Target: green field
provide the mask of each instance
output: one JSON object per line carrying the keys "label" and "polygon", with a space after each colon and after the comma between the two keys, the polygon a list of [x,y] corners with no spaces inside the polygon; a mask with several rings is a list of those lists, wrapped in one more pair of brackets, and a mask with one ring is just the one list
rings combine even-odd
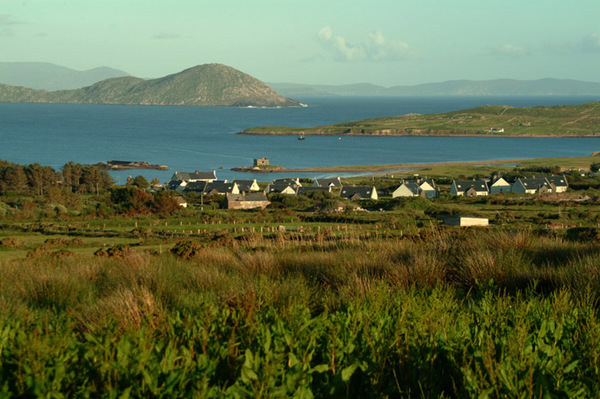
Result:
{"label": "green field", "polygon": [[413,114],[346,122],[312,128],[274,127],[258,127],[247,129],[242,134],[297,134],[301,132],[307,135],[333,135],[416,136],[449,135],[454,136],[467,135],[512,136],[600,136],[600,102],[579,105],[559,106],[543,106],[524,108],[518,108],[496,105],[445,113],[421,115]]}
{"label": "green field", "polygon": [[[137,397],[303,397],[499,398],[508,397],[600,397],[600,179],[567,172],[570,188],[566,194],[534,195],[509,194],[472,198],[390,198],[403,176],[366,176],[343,180],[345,184],[370,184],[381,190],[380,200],[353,203],[325,193],[301,196],[270,195],[271,205],[265,210],[238,211],[219,209],[219,199],[201,198],[189,196],[190,208],[173,210],[165,193],[151,194],[133,186],[86,194],[68,193],[63,188],[47,187],[41,196],[34,190],[2,193],[0,202],[0,397]],[[525,160],[519,167],[493,165],[506,173],[533,173],[570,164],[590,167],[595,158]],[[470,178],[490,170],[464,165],[431,165],[421,170],[436,178],[443,190],[458,173]],[[490,227],[466,228],[442,226],[439,215],[464,215],[489,217]]]}

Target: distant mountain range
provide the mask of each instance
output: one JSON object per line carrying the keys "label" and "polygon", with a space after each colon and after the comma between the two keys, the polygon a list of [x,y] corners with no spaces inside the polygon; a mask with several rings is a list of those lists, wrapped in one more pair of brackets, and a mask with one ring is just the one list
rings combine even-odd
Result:
{"label": "distant mountain range", "polygon": [[49,63],[35,62],[0,62],[0,82],[12,86],[21,86],[34,89],[49,90],[65,90],[81,88],[109,78],[129,76],[127,72],[107,67],[99,67],[84,71],[78,71],[62,66]]}
{"label": "distant mountain range", "polygon": [[600,95],[600,83],[572,80],[554,79],[548,78],[536,80],[519,80],[503,79],[483,81],[459,80],[408,86],[397,86],[388,88],[370,84],[332,85],[313,85],[282,83],[270,83],[271,87],[282,95],[291,97],[306,96],[525,96],[568,95]]}
{"label": "distant mountain range", "polygon": [[0,84],[0,102],[70,103],[97,104],[177,105],[200,106],[235,106],[276,107],[301,106],[299,102],[279,95],[265,83],[231,67],[219,64],[206,64],[187,69],[181,72],[156,79],[146,80],[130,76],[105,79],[84,88],[69,90],[50,91]]}
{"label": "distant mountain range", "polygon": [[[278,98],[278,94],[287,97],[316,96],[549,96],[600,96],[600,83],[560,79],[519,80],[503,79],[482,81],[460,80],[405,86],[385,87],[366,83],[343,85],[319,85],[284,83],[272,83],[268,85],[230,67],[217,64],[201,65],[163,78],[146,80],[130,76],[127,72],[103,66],[82,72],[49,63],[35,62],[0,62],[0,101],[19,102],[69,102],[125,104],[280,106],[300,105],[293,100]],[[38,93],[29,89],[45,90]]]}

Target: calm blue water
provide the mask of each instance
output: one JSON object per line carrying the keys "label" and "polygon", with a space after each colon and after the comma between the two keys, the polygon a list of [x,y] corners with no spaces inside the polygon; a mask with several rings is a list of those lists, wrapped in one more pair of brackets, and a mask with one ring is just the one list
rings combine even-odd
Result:
{"label": "calm blue water", "polygon": [[[600,138],[541,138],[371,137],[308,137],[303,142],[291,137],[247,136],[234,134],[249,127],[269,125],[312,126],[359,119],[415,113],[445,112],[488,104],[519,106],[577,104],[599,100],[599,97],[427,97],[423,98],[393,97],[316,97],[297,99],[308,104],[307,108],[264,109],[138,106],[42,104],[18,104],[0,103],[0,159],[25,164],[36,162],[59,169],[67,162],[92,163],[110,160],[146,161],[169,166],[169,171],[131,171],[113,174],[121,183],[128,174],[168,180],[174,171],[215,170],[220,179],[241,179],[256,178],[260,181],[272,180],[273,175],[237,173],[228,170],[237,166],[250,166],[254,158],[266,156],[275,164],[290,168],[345,165],[414,163],[419,162],[488,160],[497,159],[566,156],[583,156],[600,149]],[[296,172],[295,176],[315,176]]]}

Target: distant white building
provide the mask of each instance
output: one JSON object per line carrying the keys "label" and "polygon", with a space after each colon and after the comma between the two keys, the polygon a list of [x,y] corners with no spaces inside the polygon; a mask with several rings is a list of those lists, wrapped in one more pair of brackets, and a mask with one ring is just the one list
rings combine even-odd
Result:
{"label": "distant white building", "polygon": [[443,218],[443,222],[445,225],[466,227],[471,226],[489,226],[489,218],[479,217],[457,216],[448,216]]}

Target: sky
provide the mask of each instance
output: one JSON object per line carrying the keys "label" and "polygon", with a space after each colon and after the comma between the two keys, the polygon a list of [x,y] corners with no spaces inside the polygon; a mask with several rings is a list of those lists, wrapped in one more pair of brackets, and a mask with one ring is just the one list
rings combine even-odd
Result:
{"label": "sky", "polygon": [[200,64],[223,63],[269,83],[340,84],[370,83],[387,87],[465,79],[473,80],[558,78],[600,82],[600,0],[367,0],[94,0],[0,0],[0,62],[48,62],[78,70],[106,66],[123,70],[132,75],[145,78],[161,77]]}

